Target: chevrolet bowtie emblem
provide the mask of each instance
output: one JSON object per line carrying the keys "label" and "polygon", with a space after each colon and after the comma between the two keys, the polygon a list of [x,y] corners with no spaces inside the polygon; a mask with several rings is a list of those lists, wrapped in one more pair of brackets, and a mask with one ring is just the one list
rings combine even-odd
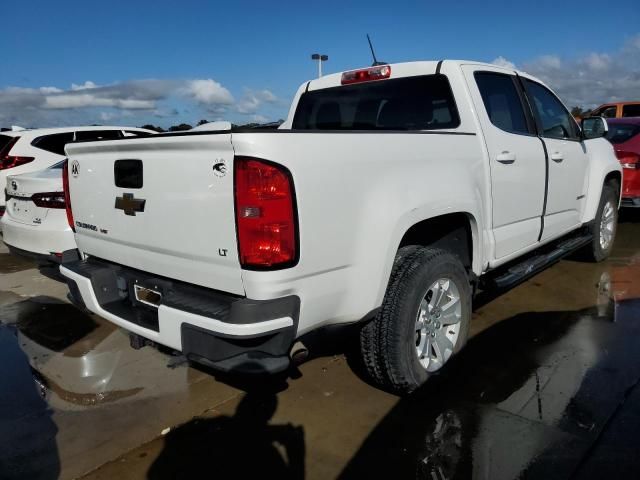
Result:
{"label": "chevrolet bowtie emblem", "polygon": [[144,209],[146,201],[145,199],[135,199],[133,193],[124,193],[122,197],[116,197],[115,202],[115,209],[122,209],[126,215],[135,216],[137,212],[144,212]]}

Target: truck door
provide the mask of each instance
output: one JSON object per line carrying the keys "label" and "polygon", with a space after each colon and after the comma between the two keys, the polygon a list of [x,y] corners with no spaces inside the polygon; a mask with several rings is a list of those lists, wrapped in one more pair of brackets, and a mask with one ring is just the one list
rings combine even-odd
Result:
{"label": "truck door", "polygon": [[582,210],[585,196],[588,159],[586,144],[582,142],[576,122],[558,98],[546,87],[532,80],[523,78],[525,88],[538,128],[538,132],[547,149],[549,169],[547,202],[544,217],[544,225],[541,241],[557,237],[573,229],[580,224]]}
{"label": "truck door", "polygon": [[525,107],[525,99],[517,77],[507,70],[497,67],[466,65],[463,69],[486,143],[490,163],[492,206],[492,227],[495,243],[495,259],[499,260],[536,244],[540,235],[545,193],[546,173],[545,153],[542,142],[536,135],[533,120]]}

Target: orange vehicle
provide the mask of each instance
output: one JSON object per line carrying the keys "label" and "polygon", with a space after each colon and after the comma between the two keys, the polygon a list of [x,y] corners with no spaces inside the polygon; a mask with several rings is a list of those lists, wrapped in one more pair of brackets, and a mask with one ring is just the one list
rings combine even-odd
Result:
{"label": "orange vehicle", "polygon": [[601,105],[592,111],[590,115],[593,116],[601,116],[607,118],[637,117],[640,117],[640,101],[635,101],[631,102],[618,102],[608,103]]}

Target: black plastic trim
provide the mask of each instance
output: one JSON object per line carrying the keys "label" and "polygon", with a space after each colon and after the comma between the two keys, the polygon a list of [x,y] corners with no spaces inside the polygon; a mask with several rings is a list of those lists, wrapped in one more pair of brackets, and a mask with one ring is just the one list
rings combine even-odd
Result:
{"label": "black plastic trim", "polygon": [[543,137],[538,136],[541,142],[543,147],[545,158],[545,185],[543,202],[543,206],[541,216],[541,226],[538,238],[539,242],[543,234],[545,224],[544,219],[546,215],[547,202],[548,198],[549,174],[549,157],[547,147]]}

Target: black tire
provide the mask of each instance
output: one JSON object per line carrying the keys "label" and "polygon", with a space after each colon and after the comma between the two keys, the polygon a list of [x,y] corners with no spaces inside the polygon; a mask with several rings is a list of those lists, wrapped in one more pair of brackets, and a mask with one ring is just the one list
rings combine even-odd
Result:
{"label": "black tire", "polygon": [[[599,262],[607,258],[610,254],[613,248],[617,228],[618,214],[618,193],[614,186],[610,184],[605,184],[603,188],[600,201],[594,221],[591,227],[592,239],[590,243],[585,246],[584,253],[587,260],[594,262]],[[607,246],[603,247],[601,243],[600,229],[602,224],[605,210],[607,203],[613,204],[613,237]]]}
{"label": "black tire", "polygon": [[459,293],[460,301],[460,325],[452,355],[458,352],[466,343],[471,315],[471,289],[467,273],[457,257],[441,249],[410,246],[401,248],[396,257],[383,303],[376,317],[361,329],[360,340],[363,362],[373,382],[382,389],[398,394],[410,393],[425,382],[430,374],[421,364],[416,349],[416,319],[426,291],[433,283],[444,277],[453,281]]}

